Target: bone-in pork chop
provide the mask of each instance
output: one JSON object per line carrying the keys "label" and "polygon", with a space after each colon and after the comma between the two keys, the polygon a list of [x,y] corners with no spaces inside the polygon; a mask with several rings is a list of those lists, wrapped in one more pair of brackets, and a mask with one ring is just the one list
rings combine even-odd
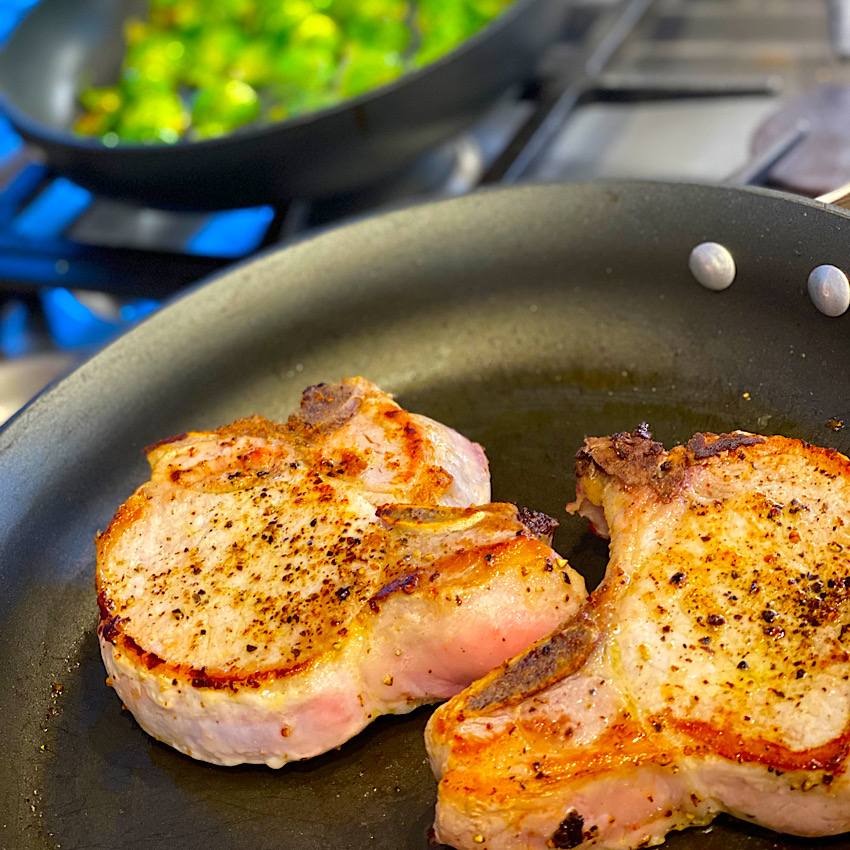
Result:
{"label": "bone-in pork chop", "polygon": [[850,465],[842,454],[780,437],[702,434],[667,453],[642,427],[633,433],[588,440],[577,458],[578,498],[572,508],[589,517],[599,533],[610,534],[610,561],[604,581],[573,620],[436,710],[425,733],[433,766],[440,779],[436,837],[458,848],[633,848],[660,844],[669,831],[709,823],[720,811],[783,832],[806,836],[830,835],[850,830],[850,780],[847,775],[850,720]]}
{"label": "bone-in pork chop", "polygon": [[506,504],[476,504],[489,500],[489,474],[482,448],[434,421],[405,412],[388,396],[361,378],[306,390],[300,410],[283,425],[255,417],[212,432],[186,434],[149,449],[152,477],[128,499],[97,543],[101,652],[113,687],[146,732],[194,757],[226,766],[249,761],[276,767],[338,747],[380,714],[406,712],[423,703],[448,697],[549,631],[576,608],[584,595],[583,582],[546,543],[552,529],[544,517]]}

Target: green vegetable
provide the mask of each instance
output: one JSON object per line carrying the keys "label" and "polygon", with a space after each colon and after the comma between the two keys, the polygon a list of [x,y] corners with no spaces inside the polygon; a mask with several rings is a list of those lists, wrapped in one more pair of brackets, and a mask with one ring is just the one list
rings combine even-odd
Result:
{"label": "green vegetable", "polygon": [[420,0],[417,11],[417,23],[422,36],[421,44],[415,58],[417,65],[423,65],[433,61],[456,47],[485,23],[471,2],[458,3],[453,0]]}
{"label": "green vegetable", "polygon": [[340,92],[343,97],[351,97],[356,96],[378,86],[390,82],[400,76],[404,70],[404,65],[400,56],[394,53],[366,47],[358,43],[352,43],[348,46],[342,63],[343,71],[340,82]]}
{"label": "green vegetable", "polygon": [[173,143],[183,137],[202,139],[223,135],[256,120],[277,121],[326,107],[371,90],[447,53],[503,11],[512,0],[150,0],[147,20],[131,19],[125,27],[127,49],[120,78],[114,85],[83,90],[79,97],[82,110],[74,128],[81,134],[101,136],[112,146],[120,139],[136,142]]}
{"label": "green vegetable", "polygon": [[249,42],[233,60],[230,66],[229,72],[234,78],[247,83],[255,88],[261,88],[269,85],[275,80],[278,54],[275,43],[271,38],[263,36]]}
{"label": "green vegetable", "polygon": [[166,33],[154,33],[135,44],[129,47],[125,61],[126,67],[136,69],[141,77],[153,84],[161,83],[172,87],[184,69],[185,45],[183,41]]}
{"label": "green vegetable", "polygon": [[342,41],[342,34],[338,25],[332,18],[316,11],[303,19],[290,33],[289,43],[293,49],[301,47],[317,48],[332,51],[338,51]]}
{"label": "green vegetable", "polygon": [[260,30],[267,34],[276,36],[281,39],[281,46],[285,49],[287,36],[305,19],[320,9],[310,0],[281,0],[277,3],[265,3],[259,13],[259,20]]}
{"label": "green vegetable", "polygon": [[282,52],[276,59],[274,65],[275,90],[283,98],[294,95],[298,90],[313,92],[330,90],[337,70],[337,61],[335,52],[318,47],[299,47]]}
{"label": "green vegetable", "polygon": [[256,119],[259,114],[259,100],[256,92],[249,84],[233,79],[206,88],[198,94],[192,109],[192,122],[195,131],[200,138],[208,138],[226,134],[240,126]]}
{"label": "green vegetable", "polygon": [[203,89],[221,84],[230,77],[230,69],[249,42],[245,33],[237,26],[229,21],[218,25],[206,27],[189,41],[187,48],[188,56],[185,73],[180,81],[191,87]]}
{"label": "green vegetable", "polygon": [[156,141],[172,143],[177,141],[188,125],[188,117],[185,107],[177,94],[157,91],[148,91],[142,96],[128,100],[118,113],[112,129],[122,138],[134,141]]}

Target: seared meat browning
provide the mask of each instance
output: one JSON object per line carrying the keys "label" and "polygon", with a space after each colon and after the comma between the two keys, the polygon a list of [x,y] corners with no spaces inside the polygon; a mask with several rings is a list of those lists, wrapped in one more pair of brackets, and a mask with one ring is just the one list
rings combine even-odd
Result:
{"label": "seared meat browning", "polygon": [[668,831],[708,823],[720,811],[779,831],[806,836],[828,835],[850,830],[850,782],[846,774],[850,726],[850,462],[838,453],[780,437],[702,434],[667,453],[644,429],[588,441],[577,457],[578,497],[573,509],[589,517],[600,533],[610,533],[610,561],[606,577],[577,617],[437,710],[428,725],[427,742],[434,769],[440,780],[436,825],[438,839],[459,848],[633,848],[661,843]]}
{"label": "seared meat browning", "polygon": [[448,428],[405,411],[370,383],[359,379],[307,389],[300,409],[284,426],[254,417],[213,432],[187,434],[149,449],[152,478],[127,500],[97,544],[101,651],[112,685],[146,731],[191,756],[218,764],[263,763],[276,767],[338,747],[379,714],[405,712],[422,703],[447,697],[544,634],[578,607],[584,585],[511,504],[472,506],[489,499],[489,476],[483,450]]}

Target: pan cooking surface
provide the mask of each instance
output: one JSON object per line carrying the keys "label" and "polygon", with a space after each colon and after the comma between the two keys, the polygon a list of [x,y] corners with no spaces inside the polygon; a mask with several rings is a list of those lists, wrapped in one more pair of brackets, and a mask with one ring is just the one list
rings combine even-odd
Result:
{"label": "pan cooking surface", "polygon": [[[850,359],[849,318],[829,319],[817,313],[804,292],[807,274],[816,264],[839,261],[850,230],[848,216],[768,193],[702,187],[600,184],[498,191],[371,220],[246,264],[181,300],[120,340],[40,399],[0,434],[0,466],[8,495],[0,509],[0,658],[5,680],[0,702],[5,777],[0,786],[0,848],[44,848],[424,848],[436,793],[421,737],[430,709],[380,720],[337,752],[275,771],[257,767],[219,768],[193,761],[144,735],[105,683],[95,635],[94,534],[147,475],[142,447],[171,433],[219,425],[249,413],[285,418],[307,384],[361,373],[396,395],[403,405],[454,426],[486,446],[491,463],[494,497],[546,511],[561,521],[555,545],[595,585],[604,570],[607,546],[563,510],[573,493],[572,457],[584,436],[632,428],[644,419],[668,447],[700,430],[743,429],[799,437],[848,452],[850,428],[833,431],[827,420],[850,420],[842,379]],[[670,836],[671,849],[812,847],[722,818],[711,827]],[[693,245],[708,238],[727,244],[738,262],[738,281],[725,293],[708,293],[690,278],[686,260]],[[823,847],[850,847],[850,837],[814,842]]]}

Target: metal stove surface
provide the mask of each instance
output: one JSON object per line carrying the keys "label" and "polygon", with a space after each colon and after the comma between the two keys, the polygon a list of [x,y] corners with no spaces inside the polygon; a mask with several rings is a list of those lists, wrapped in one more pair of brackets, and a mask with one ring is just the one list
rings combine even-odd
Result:
{"label": "metal stove surface", "polygon": [[842,10],[824,0],[659,0],[650,8],[582,97],[569,119],[554,134],[526,174],[539,180],[582,180],[605,177],[677,180],[728,181],[754,157],[750,142],[757,129],[786,99],[828,83],[850,84],[850,65],[839,54],[837,13]]}
{"label": "metal stove surface", "polygon": [[[9,126],[0,117],[0,289],[7,294],[0,298],[0,420],[103,343],[161,304],[161,300],[223,265],[322,226],[405,202],[468,192],[487,182],[570,181],[603,177],[714,181],[770,182],[770,170],[778,155],[753,167],[752,137],[758,127],[787,99],[825,83],[850,83],[850,68],[843,39],[844,1],[832,0],[567,0],[572,12],[559,42],[542,57],[538,78],[526,91],[512,93],[470,132],[427,157],[398,180],[357,195],[316,202],[307,199],[280,209],[261,207],[210,214],[156,211],[95,197],[36,163]],[[0,40],[4,37],[35,0],[0,0]]]}

